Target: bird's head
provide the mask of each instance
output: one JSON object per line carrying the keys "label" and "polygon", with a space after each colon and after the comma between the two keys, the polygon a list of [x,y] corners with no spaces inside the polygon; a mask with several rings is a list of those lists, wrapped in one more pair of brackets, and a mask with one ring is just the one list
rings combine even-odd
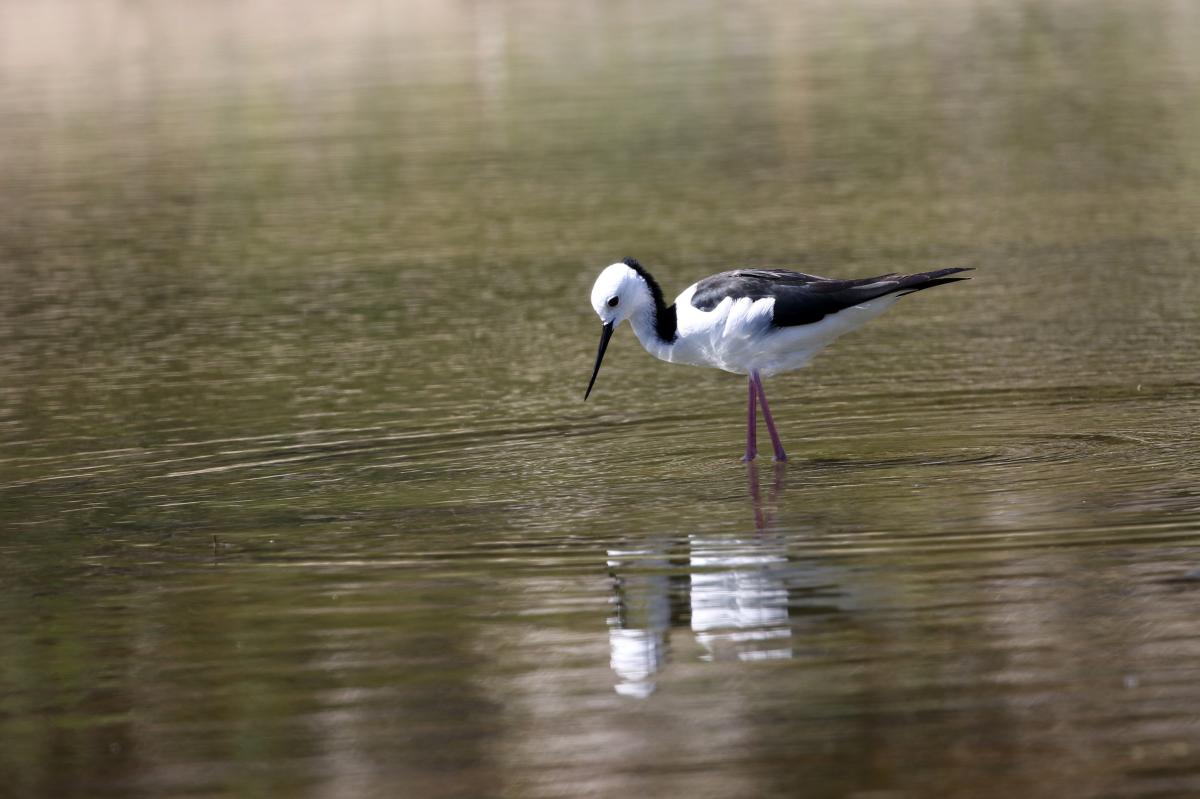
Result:
{"label": "bird's head", "polygon": [[636,271],[625,263],[619,262],[606,267],[597,278],[591,292],[591,304],[604,325],[611,325],[614,329],[632,314],[639,300],[646,291],[646,283]]}
{"label": "bird's head", "polygon": [[641,303],[650,298],[648,286],[636,269],[624,262],[617,262],[605,268],[594,283],[591,294],[591,303],[603,325],[599,348],[594,368],[585,396],[586,401],[595,382],[608,343],[616,327],[631,316]]}

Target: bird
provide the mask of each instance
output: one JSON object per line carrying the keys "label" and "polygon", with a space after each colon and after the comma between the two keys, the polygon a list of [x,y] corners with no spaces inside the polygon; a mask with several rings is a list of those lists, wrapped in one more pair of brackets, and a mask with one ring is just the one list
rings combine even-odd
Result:
{"label": "bird", "polygon": [[839,337],[879,316],[904,295],[969,278],[953,276],[972,268],[952,267],[911,274],[891,273],[859,279],[831,279],[784,269],[738,269],[711,275],[687,287],[669,307],[655,278],[635,258],[626,258],[603,269],[593,286],[589,300],[603,324],[599,346],[584,401],[590,396],[611,337],[621,323],[628,320],[636,337],[651,355],[668,362],[712,367],[748,377],[747,433],[743,461],[752,462],[757,455],[757,406],[761,408],[777,462],[787,460],[764,390],[762,378],[807,366],[814,356]]}

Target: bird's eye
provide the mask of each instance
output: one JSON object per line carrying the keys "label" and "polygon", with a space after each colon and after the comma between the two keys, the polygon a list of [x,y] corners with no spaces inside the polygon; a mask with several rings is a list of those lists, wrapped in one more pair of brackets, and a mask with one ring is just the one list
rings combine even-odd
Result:
{"label": "bird's eye", "polygon": [[616,307],[619,302],[619,296],[612,296],[607,302],[608,307]]}

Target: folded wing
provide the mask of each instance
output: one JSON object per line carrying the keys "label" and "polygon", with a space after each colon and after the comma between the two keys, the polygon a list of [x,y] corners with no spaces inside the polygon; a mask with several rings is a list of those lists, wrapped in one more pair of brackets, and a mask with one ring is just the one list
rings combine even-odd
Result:
{"label": "folded wing", "polygon": [[710,311],[726,298],[774,299],[773,324],[778,327],[785,327],[812,324],[840,311],[895,292],[901,295],[968,278],[950,277],[969,268],[946,268],[918,274],[889,274],[853,280],[835,280],[787,270],[737,270],[714,275],[698,283],[690,303],[699,310]]}

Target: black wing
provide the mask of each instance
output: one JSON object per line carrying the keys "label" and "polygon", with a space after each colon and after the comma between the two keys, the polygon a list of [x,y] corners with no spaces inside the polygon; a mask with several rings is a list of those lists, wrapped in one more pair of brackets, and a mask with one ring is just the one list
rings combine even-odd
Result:
{"label": "black wing", "polygon": [[699,282],[691,300],[692,306],[703,311],[711,311],[725,298],[774,298],[773,325],[781,327],[811,324],[841,310],[893,293],[906,294],[966,278],[947,277],[968,268],[947,268],[930,272],[906,275],[894,273],[874,277],[850,280],[836,280],[785,270],[737,270],[714,275]]}

